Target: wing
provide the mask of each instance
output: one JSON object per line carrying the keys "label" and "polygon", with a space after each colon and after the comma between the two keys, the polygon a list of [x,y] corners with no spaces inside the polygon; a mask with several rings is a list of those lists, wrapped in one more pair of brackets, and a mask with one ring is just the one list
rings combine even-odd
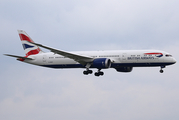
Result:
{"label": "wing", "polygon": [[91,62],[95,59],[94,58],[89,56],[77,54],[77,53],[68,52],[64,51],[49,47],[36,43],[29,42],[43,48],[47,49],[56,54],[57,54],[67,57],[76,61],[83,65],[87,65],[86,64]]}
{"label": "wing", "polygon": [[20,59],[20,58],[23,59],[30,60],[34,60],[32,58],[28,58],[20,56],[12,55],[8,54],[4,54],[4,55],[17,58]]}

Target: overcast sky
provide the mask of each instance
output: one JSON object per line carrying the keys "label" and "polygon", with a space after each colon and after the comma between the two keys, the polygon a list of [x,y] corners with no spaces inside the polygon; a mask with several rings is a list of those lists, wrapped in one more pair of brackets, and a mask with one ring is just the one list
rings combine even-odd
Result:
{"label": "overcast sky", "polygon": [[50,120],[48,119],[56,120],[123,120],[178,120],[179,118],[179,67],[178,62],[174,65],[166,67],[163,74],[159,73],[160,68],[134,68],[131,73],[120,73],[112,69],[103,70],[106,75],[99,77],[92,75],[84,76],[82,73],[84,69],[55,69],[45,68],[24,63],[17,61],[13,58],[4,56],[5,53],[25,56],[17,31],[19,29],[25,30],[35,42],[50,46],[56,48],[68,51],[91,50],[104,50],[145,49],[157,49],[169,52],[179,61],[179,0],[91,0],[89,1],[79,0],[0,0],[0,56],[1,60],[0,77],[0,120]]}

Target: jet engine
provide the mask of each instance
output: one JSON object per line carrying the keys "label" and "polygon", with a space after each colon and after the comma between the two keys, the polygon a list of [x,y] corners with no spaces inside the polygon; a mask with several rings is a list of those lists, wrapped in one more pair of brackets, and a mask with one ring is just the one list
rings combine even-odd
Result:
{"label": "jet engine", "polygon": [[93,62],[92,67],[100,69],[110,68],[111,66],[111,60],[107,58],[97,58],[93,60]]}

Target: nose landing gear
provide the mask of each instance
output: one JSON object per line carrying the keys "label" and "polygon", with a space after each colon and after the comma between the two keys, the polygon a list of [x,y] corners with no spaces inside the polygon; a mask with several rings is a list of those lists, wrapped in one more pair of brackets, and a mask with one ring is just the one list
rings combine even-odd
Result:
{"label": "nose landing gear", "polygon": [[161,73],[165,72],[161,69],[160,72]]}
{"label": "nose landing gear", "polygon": [[165,72],[163,70],[164,67],[165,69],[165,66],[161,66],[160,73],[161,73]]}

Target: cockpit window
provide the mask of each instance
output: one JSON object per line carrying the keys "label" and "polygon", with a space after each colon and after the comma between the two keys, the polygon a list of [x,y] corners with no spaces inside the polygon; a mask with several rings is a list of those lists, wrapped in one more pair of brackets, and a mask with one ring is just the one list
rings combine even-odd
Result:
{"label": "cockpit window", "polygon": [[172,57],[172,55],[168,54],[166,54],[166,57]]}

